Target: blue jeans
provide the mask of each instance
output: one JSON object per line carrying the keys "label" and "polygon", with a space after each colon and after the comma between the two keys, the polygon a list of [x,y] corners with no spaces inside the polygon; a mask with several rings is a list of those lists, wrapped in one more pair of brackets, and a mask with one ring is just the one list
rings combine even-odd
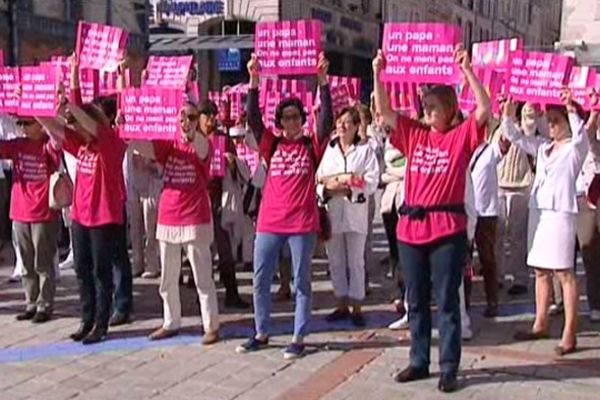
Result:
{"label": "blue jeans", "polygon": [[412,367],[421,369],[429,367],[432,322],[430,306],[432,282],[438,309],[439,347],[439,357],[440,371],[444,373],[454,373],[458,370],[461,354],[461,325],[459,289],[463,274],[467,249],[467,240],[465,234],[457,234],[426,245],[412,245],[399,242],[399,255],[407,288],[408,311],[411,337],[410,362]]}
{"label": "blue jeans", "polygon": [[271,286],[278,263],[280,251],[287,241],[290,247],[296,294],[294,321],[294,338],[300,338],[307,335],[311,311],[311,270],[312,258],[317,239],[317,235],[313,233],[293,235],[262,233],[257,233],[255,241],[254,258],[254,276],[253,280],[254,292],[253,296],[255,315],[255,325],[257,334],[267,336],[270,332],[271,294]]}

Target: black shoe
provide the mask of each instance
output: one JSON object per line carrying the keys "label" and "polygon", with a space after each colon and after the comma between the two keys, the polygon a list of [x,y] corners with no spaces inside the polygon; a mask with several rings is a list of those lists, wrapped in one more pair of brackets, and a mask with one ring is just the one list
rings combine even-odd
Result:
{"label": "black shoe", "polygon": [[354,326],[359,327],[365,327],[366,325],[366,321],[362,313],[352,313],[351,318],[351,320]]}
{"label": "black shoe", "polygon": [[446,393],[450,393],[456,391],[458,387],[458,385],[456,373],[441,373],[440,378],[438,384],[438,389],[442,392]]}
{"label": "black shoe", "polygon": [[404,383],[413,381],[426,379],[430,376],[428,368],[419,369],[421,368],[415,368],[410,366],[399,372],[394,376],[394,380],[399,383]]}
{"label": "black shoe", "polygon": [[30,309],[32,310],[27,310],[22,313],[16,315],[15,319],[19,321],[32,320],[36,314],[36,309]]}
{"label": "black shoe", "polygon": [[40,311],[36,312],[32,320],[32,323],[43,323],[49,321],[51,317],[51,315],[49,312],[45,311]]}
{"label": "black shoe", "polygon": [[247,309],[251,306],[248,303],[243,300],[238,296],[230,298],[226,297],[225,302],[225,306],[228,308],[243,309]]}
{"label": "black shoe", "polygon": [[107,332],[106,329],[98,328],[95,327],[82,341],[82,344],[86,345],[98,343],[105,340]]}
{"label": "black shoe", "polygon": [[348,309],[346,308],[337,308],[331,313],[326,316],[325,319],[328,322],[334,322],[345,319],[350,317],[350,313]]}
{"label": "black shoe", "polygon": [[93,325],[87,325],[82,323],[76,332],[70,335],[70,337],[73,341],[77,342],[81,341],[92,331],[93,327]]}
{"label": "black shoe", "polygon": [[512,296],[516,296],[525,294],[529,291],[525,285],[518,284],[514,284],[508,289],[507,293]]}
{"label": "black shoe", "polygon": [[483,316],[486,318],[493,318],[498,316],[498,306],[496,305],[489,305],[484,309]]}
{"label": "black shoe", "polygon": [[128,313],[124,313],[114,312],[109,321],[109,326],[118,326],[122,325],[127,324],[130,322],[130,316]]}

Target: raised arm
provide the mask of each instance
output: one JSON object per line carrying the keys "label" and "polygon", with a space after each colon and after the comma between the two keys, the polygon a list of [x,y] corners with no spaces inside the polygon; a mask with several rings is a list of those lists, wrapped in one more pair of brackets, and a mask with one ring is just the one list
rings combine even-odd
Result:
{"label": "raised arm", "polygon": [[373,61],[374,87],[374,93],[375,107],[376,111],[382,119],[384,125],[391,127],[396,127],[398,115],[391,109],[390,100],[383,83],[380,78],[381,73],[385,67],[385,59],[382,51],[378,50],[376,57]]}
{"label": "raised arm", "polygon": [[247,65],[248,72],[250,76],[246,107],[248,125],[254,135],[257,143],[260,143],[263,133],[266,129],[263,122],[259,104],[259,86],[260,82],[259,75],[260,64],[256,54],[253,53],[250,60]]}
{"label": "raised arm", "polygon": [[478,128],[480,128],[487,124],[488,120],[491,115],[491,106],[489,97],[485,89],[473,71],[471,63],[468,54],[464,49],[462,45],[458,45],[454,53],[456,62],[458,63],[474,95],[477,106],[475,110],[475,116]]}
{"label": "raised arm", "polygon": [[545,140],[541,138],[533,136],[527,136],[521,133],[514,122],[516,118],[516,107],[514,103],[511,99],[508,99],[502,103],[503,115],[503,119],[501,125],[503,135],[514,145],[528,154],[536,157],[538,150]]}
{"label": "raised arm", "polygon": [[49,135],[54,138],[61,142],[65,140],[65,124],[60,120],[56,118],[36,117],[36,119]]}
{"label": "raised arm", "polygon": [[98,133],[98,123],[81,108],[77,105],[72,103],[67,103],[66,108],[83,129],[90,134],[95,138],[97,137]]}
{"label": "raised arm", "polygon": [[330,63],[325,57],[324,53],[319,54],[318,73],[317,77],[319,86],[320,100],[321,107],[318,115],[317,124],[317,136],[320,144],[324,143],[329,137],[333,129],[334,121],[332,101],[327,75]]}
{"label": "raised arm", "polygon": [[597,134],[599,119],[600,114],[598,108],[600,101],[599,97],[596,91],[592,90],[589,95],[590,99],[591,112],[585,126],[586,128],[587,134],[590,141],[597,141]]}

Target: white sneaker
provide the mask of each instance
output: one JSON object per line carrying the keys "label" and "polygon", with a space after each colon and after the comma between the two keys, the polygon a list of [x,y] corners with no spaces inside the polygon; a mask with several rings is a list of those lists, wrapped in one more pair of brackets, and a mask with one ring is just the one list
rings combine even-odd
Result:
{"label": "white sneaker", "polygon": [[473,337],[473,332],[470,327],[466,326],[468,327],[462,327],[461,330],[461,336],[462,340],[466,341],[470,341]]}
{"label": "white sneaker", "polygon": [[600,310],[597,310],[593,309],[590,311],[590,315],[589,317],[591,322],[597,323],[595,322],[600,322]]}
{"label": "white sneaker", "polygon": [[398,320],[391,323],[388,327],[388,329],[393,330],[405,330],[409,328],[408,313],[406,313],[403,317]]}
{"label": "white sneaker", "polygon": [[62,270],[66,270],[71,269],[74,267],[74,263],[73,252],[71,251],[67,257],[63,262],[59,263],[59,269]]}

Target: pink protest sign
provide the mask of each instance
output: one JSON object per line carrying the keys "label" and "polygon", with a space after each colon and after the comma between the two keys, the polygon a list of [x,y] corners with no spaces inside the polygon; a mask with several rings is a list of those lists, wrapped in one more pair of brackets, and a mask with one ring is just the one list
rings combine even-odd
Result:
{"label": "pink protest sign", "polygon": [[276,108],[280,101],[281,101],[282,97],[278,92],[272,92],[267,95],[263,115],[263,122],[266,128],[272,131],[276,130],[275,129],[275,116]]}
{"label": "pink protest sign", "polygon": [[258,152],[254,150],[249,148],[245,143],[240,143],[236,145],[236,149],[237,157],[248,165],[252,175],[254,175],[258,167],[259,163],[259,156]]}
{"label": "pink protest sign", "polygon": [[[504,73],[490,68],[480,68],[474,67],[474,72],[484,87],[490,99],[494,113],[499,113],[499,105],[497,101],[498,96],[501,92],[504,81]],[[464,79],[461,84],[458,98],[460,109],[471,113],[477,106],[474,94],[467,82]]]}
{"label": "pink protest sign", "polygon": [[261,62],[261,74],[284,75],[308,75],[317,73],[318,56],[321,50],[321,21],[305,20],[297,21],[263,22],[256,24],[255,41],[255,51]]}
{"label": "pink protest sign", "polygon": [[508,73],[507,82],[507,94],[519,101],[529,101],[539,103],[556,104],[560,104],[560,92],[563,87],[568,84],[571,71],[574,64],[574,58],[557,54],[537,52],[521,52],[513,55]]}
{"label": "pink protest sign", "polygon": [[[109,96],[118,93],[117,83],[118,77],[117,72],[99,71],[99,88],[98,90],[99,96]],[[128,68],[125,72],[125,87],[131,87],[130,75],[130,71]]]}
{"label": "pink protest sign", "polygon": [[14,95],[19,85],[19,81],[20,77],[19,72],[19,68],[14,68],[7,67],[3,68],[0,68],[0,113],[16,113],[19,105],[19,99]]}
{"label": "pink protest sign", "polygon": [[20,67],[21,96],[19,101],[18,114],[22,116],[55,117],[57,112],[57,91],[58,79],[56,66],[47,66],[27,67]]}
{"label": "pink protest sign", "polygon": [[461,31],[457,26],[439,23],[386,23],[384,28],[383,49],[386,60],[386,66],[380,78],[385,81],[393,81],[450,84],[460,82],[461,74],[459,67],[455,62],[453,54],[457,44],[461,42]]}
{"label": "pink protest sign", "polygon": [[232,121],[238,121],[244,111],[245,103],[245,97],[244,93],[240,92],[230,92],[228,93],[230,112],[230,117]]}
{"label": "pink protest sign", "polygon": [[[90,69],[79,69],[79,81],[82,100],[84,103],[93,101],[98,96],[99,90],[99,71]],[[51,64],[59,67],[60,79],[63,84],[67,98],[71,98],[70,94],[71,90],[70,71],[70,63],[68,57],[56,56],[51,58]]]}
{"label": "pink protest sign", "polygon": [[261,85],[259,93],[259,100],[261,107],[265,108],[267,96],[271,93],[274,92],[280,93],[283,97],[290,97],[295,95],[304,93],[308,91],[308,86],[306,82],[302,80],[288,79],[267,78],[261,80]]}
{"label": "pink protest sign", "polygon": [[487,67],[501,71],[505,71],[509,66],[513,54],[523,49],[523,41],[519,38],[513,38],[493,41],[474,43],[472,47],[472,65],[475,67]]}
{"label": "pink protest sign", "polygon": [[340,85],[347,85],[348,87],[350,96],[355,100],[359,100],[361,92],[360,89],[361,83],[361,79],[357,77],[335,76],[329,75],[328,80],[329,84],[332,89]]}
{"label": "pink protest sign", "polygon": [[350,107],[354,101],[351,96],[349,87],[345,84],[341,85],[338,85],[329,89],[331,90],[332,106],[334,115],[338,117],[338,113],[342,111],[346,107]]}
{"label": "pink protest sign", "polygon": [[588,89],[595,89],[597,77],[596,70],[588,66],[582,67],[573,67],[570,77],[569,84],[574,100],[588,110],[590,107],[590,100],[588,94]]}
{"label": "pink protest sign", "polygon": [[177,138],[179,131],[179,112],[183,103],[182,90],[173,88],[127,88],[120,94],[120,112],[125,122],[119,128],[120,137],[126,139],[140,139],[147,140],[160,139],[169,140]]}
{"label": "pink protest sign", "polygon": [[226,137],[222,135],[212,135],[209,137],[212,147],[213,151],[210,164],[209,173],[211,177],[225,177],[226,163],[225,155],[226,149]]}
{"label": "pink protest sign", "polygon": [[386,82],[385,86],[390,98],[390,105],[394,111],[398,111],[415,118],[418,116],[420,107],[418,99],[417,86],[415,83],[399,82]]}
{"label": "pink protest sign", "polygon": [[120,61],[124,56],[128,38],[128,32],[118,27],[104,25],[80,21],[78,27],[76,47],[76,52],[79,58],[81,68],[88,68],[101,70],[114,71],[116,70]]}
{"label": "pink protest sign", "polygon": [[147,76],[142,86],[150,86],[155,87],[159,86],[164,87],[185,88],[191,66],[193,60],[193,56],[180,56],[168,57],[150,56],[146,69]]}

